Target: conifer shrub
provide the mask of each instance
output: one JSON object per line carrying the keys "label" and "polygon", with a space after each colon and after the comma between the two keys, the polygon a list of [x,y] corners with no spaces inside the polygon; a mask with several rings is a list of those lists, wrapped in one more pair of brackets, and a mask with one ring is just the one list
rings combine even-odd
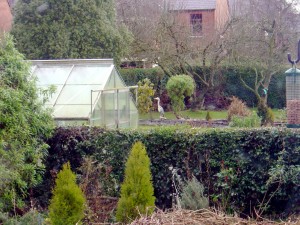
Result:
{"label": "conifer shrub", "polygon": [[131,221],[135,219],[140,215],[146,214],[149,215],[153,212],[155,204],[154,189],[152,183],[152,177],[150,169],[150,160],[147,154],[145,146],[140,142],[136,142],[133,146],[129,155],[125,168],[125,176],[123,184],[121,186],[121,196],[118,202],[116,217],[117,221],[126,223]]}
{"label": "conifer shrub", "polygon": [[232,121],[231,120],[233,116],[245,117],[250,115],[251,113],[250,111],[244,102],[237,98],[238,97],[233,96],[232,99],[232,101],[228,109],[228,121]]}
{"label": "conifer shrub", "polygon": [[207,111],[206,115],[205,119],[206,117],[206,121],[211,121],[212,119],[212,118],[209,111]]}
{"label": "conifer shrub", "polygon": [[84,217],[85,203],[85,197],[82,191],[76,183],[76,175],[71,170],[70,163],[64,164],[62,170],[58,174],[55,182],[55,186],[49,208],[49,215],[50,221],[52,225],[73,225],[79,222]]}
{"label": "conifer shrub", "polygon": [[208,198],[204,196],[204,186],[194,177],[183,186],[181,197],[180,199],[181,207],[185,209],[196,210],[200,209],[207,208],[209,204]]}

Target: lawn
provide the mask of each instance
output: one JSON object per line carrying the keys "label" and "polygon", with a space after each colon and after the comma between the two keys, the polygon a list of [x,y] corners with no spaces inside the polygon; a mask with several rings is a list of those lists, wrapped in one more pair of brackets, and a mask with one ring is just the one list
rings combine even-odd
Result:
{"label": "lawn", "polygon": [[[181,112],[181,116],[185,118],[196,119],[205,119],[206,115],[207,115],[207,111],[203,110],[192,111],[190,110],[186,110]],[[209,111],[211,116],[212,120],[216,120],[227,119],[227,110],[223,110],[221,111]],[[284,110],[280,109],[272,109],[273,112],[275,117],[275,121],[278,122],[285,121],[286,117],[286,114]],[[159,119],[159,113],[155,111],[147,114],[139,115],[140,120]],[[168,119],[176,119],[176,118],[173,112],[166,112],[164,116]],[[257,111],[257,109],[252,107],[251,111]]]}

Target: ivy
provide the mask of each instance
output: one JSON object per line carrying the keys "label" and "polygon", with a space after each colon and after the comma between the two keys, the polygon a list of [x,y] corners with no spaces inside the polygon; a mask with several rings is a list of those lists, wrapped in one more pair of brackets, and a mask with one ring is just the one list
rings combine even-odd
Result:
{"label": "ivy", "polygon": [[[148,131],[125,131],[105,130],[98,128],[80,127],[82,128],[58,128],[55,134],[48,142],[51,147],[46,163],[48,172],[60,167],[65,162],[70,161],[73,168],[78,168],[86,155],[91,155],[109,170],[109,178],[118,181],[118,187],[123,180],[125,164],[131,145],[137,141],[144,143],[151,161],[151,172],[153,176],[154,194],[156,198],[156,205],[161,208],[169,208],[172,204],[172,172],[170,168],[175,168],[180,176],[185,180],[194,176],[205,186],[205,193],[210,199],[210,203],[250,215],[256,209],[264,209],[262,213],[280,213],[286,215],[293,212],[299,212],[299,179],[300,155],[299,151],[300,139],[300,130],[295,130],[271,128],[247,129],[215,129],[203,131],[199,130],[180,130],[169,128],[159,128]],[[53,182],[50,173],[46,173],[45,182],[40,188],[46,194]],[[281,183],[278,189],[279,179]],[[222,198],[222,192],[226,199]],[[222,189],[222,185],[227,189]]]}

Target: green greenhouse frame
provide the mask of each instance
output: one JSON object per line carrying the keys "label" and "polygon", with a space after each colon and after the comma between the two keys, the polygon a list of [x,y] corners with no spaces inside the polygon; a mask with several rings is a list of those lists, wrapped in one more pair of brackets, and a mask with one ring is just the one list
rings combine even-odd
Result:
{"label": "green greenhouse frame", "polygon": [[138,125],[138,112],[135,101],[133,99],[133,94],[137,95],[137,86],[126,86],[119,73],[115,67],[112,59],[67,59],[63,60],[34,60],[30,61],[32,74],[37,77],[37,85],[41,91],[49,89],[49,87],[54,86],[55,91],[44,105],[52,109],[52,115],[58,126],[78,126],[82,125],[99,126],[109,128],[136,128]]}

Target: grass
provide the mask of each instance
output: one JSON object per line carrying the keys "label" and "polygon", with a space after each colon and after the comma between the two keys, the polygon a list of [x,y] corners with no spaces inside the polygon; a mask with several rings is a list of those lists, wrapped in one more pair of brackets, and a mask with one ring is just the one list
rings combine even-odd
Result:
{"label": "grass", "polygon": [[[186,110],[181,112],[180,111],[180,115],[185,118],[196,119],[205,119],[207,113],[208,112],[204,110],[200,110],[194,111]],[[223,111],[210,111],[210,114],[213,120],[218,119],[226,119],[227,117],[227,111],[225,110]],[[143,120],[154,119],[159,119],[159,113],[157,112],[152,112],[147,114],[141,115],[139,115],[139,118]],[[166,112],[164,116],[168,119],[176,119],[176,118],[173,112]]]}
{"label": "grass", "polygon": [[[185,118],[196,119],[205,119],[207,112],[208,111],[202,110],[193,111],[189,110],[186,110],[181,112],[181,116]],[[224,110],[220,111],[209,111],[212,119],[213,120],[227,119],[227,110]],[[286,120],[285,111],[281,109],[272,109],[273,112],[275,117],[275,121],[278,122],[284,121]],[[153,112],[146,114],[142,115],[138,115],[141,120],[158,119],[160,117],[158,112]],[[168,119],[176,119],[176,118],[173,112],[166,112],[164,116]],[[256,108],[252,108],[251,111],[255,111],[256,113],[257,109]]]}

